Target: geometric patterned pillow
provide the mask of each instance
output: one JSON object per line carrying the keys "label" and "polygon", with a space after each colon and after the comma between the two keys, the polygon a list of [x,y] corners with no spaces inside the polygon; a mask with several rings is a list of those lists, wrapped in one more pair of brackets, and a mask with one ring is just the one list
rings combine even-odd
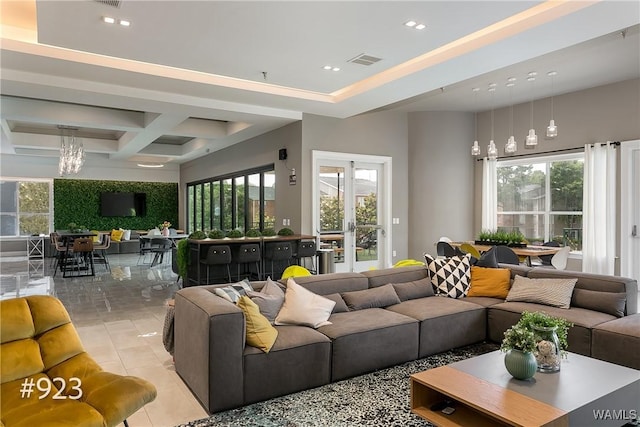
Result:
{"label": "geometric patterned pillow", "polygon": [[459,298],[467,295],[470,285],[470,264],[471,256],[467,254],[461,257],[456,256],[448,258],[435,258],[430,255],[425,253],[426,264],[432,284],[437,295],[445,295],[451,298]]}
{"label": "geometric patterned pillow", "polygon": [[214,293],[219,296],[235,304],[239,300],[241,296],[246,295],[248,291],[254,291],[247,278],[242,281],[223,287],[219,287],[214,289]]}

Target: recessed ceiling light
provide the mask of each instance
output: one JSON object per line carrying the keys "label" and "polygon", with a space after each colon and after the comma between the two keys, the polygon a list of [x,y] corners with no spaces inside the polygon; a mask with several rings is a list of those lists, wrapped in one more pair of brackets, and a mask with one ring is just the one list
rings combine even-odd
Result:
{"label": "recessed ceiling light", "polygon": [[331,70],[333,67],[329,65],[326,65],[322,68],[325,70]]}
{"label": "recessed ceiling light", "polygon": [[404,23],[404,25],[408,27],[413,27],[417,25],[417,22],[412,20],[410,20]]}
{"label": "recessed ceiling light", "polygon": [[103,19],[103,22],[110,24],[114,24],[115,23],[115,19],[113,17],[109,17],[105,16],[101,19]]}
{"label": "recessed ceiling light", "polygon": [[340,71],[340,68],[338,67],[334,67],[333,66],[332,71]]}
{"label": "recessed ceiling light", "polygon": [[126,27],[130,26],[130,21],[126,20],[120,20],[119,22],[121,26],[126,26]]}
{"label": "recessed ceiling light", "polygon": [[415,27],[416,30],[421,30],[427,27],[426,26],[426,25],[421,23],[419,25],[418,23]]}

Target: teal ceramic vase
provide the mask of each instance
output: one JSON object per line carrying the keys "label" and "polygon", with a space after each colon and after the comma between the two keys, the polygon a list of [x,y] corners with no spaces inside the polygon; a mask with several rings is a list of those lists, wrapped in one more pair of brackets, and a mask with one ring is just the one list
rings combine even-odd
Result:
{"label": "teal ceramic vase", "polygon": [[520,351],[521,350],[512,349],[507,352],[504,360],[507,371],[515,378],[521,380],[526,380],[533,377],[537,370],[537,364],[536,359],[533,353]]}

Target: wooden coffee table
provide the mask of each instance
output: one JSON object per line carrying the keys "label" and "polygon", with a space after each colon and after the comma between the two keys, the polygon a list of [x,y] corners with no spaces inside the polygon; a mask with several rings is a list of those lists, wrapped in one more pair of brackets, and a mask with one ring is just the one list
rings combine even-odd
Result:
{"label": "wooden coffee table", "polygon": [[[504,353],[497,351],[411,375],[411,411],[438,426],[490,426],[501,425],[524,426],[621,426],[631,418],[640,415],[638,405],[640,401],[640,371],[572,353],[562,361],[561,371],[557,373],[537,373],[532,380],[523,381],[512,378],[504,366]],[[449,415],[429,409],[433,405],[446,399],[454,400],[455,412]]]}

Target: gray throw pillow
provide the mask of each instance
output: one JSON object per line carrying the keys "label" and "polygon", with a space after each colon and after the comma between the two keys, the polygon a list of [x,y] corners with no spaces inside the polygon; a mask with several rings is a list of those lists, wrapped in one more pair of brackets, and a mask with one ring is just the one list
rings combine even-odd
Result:
{"label": "gray throw pillow", "polygon": [[277,315],[281,308],[284,302],[285,294],[283,290],[274,282],[269,277],[266,283],[263,287],[260,292],[252,291],[248,291],[247,294],[258,307],[262,315],[263,315],[273,324]]}
{"label": "gray throw pillow", "polygon": [[420,280],[401,283],[394,283],[393,286],[396,293],[401,301],[405,301],[418,298],[429,297],[434,295],[431,279],[428,276]]}
{"label": "gray throw pillow", "polygon": [[343,298],[350,310],[357,310],[369,308],[379,308],[397,304],[401,302],[392,285],[388,284],[383,286],[364,290],[341,293],[342,298]]}
{"label": "gray throw pillow", "polygon": [[492,268],[499,268],[499,265],[497,261],[496,255],[496,251],[495,246],[490,249],[482,254],[481,257],[474,265],[479,267]]}
{"label": "gray throw pillow", "polygon": [[527,278],[516,274],[513,284],[506,298],[506,302],[524,302],[535,303],[567,309],[569,309],[574,288],[578,278],[561,279],[549,278]]}
{"label": "gray throw pillow", "polygon": [[603,292],[576,288],[573,292],[571,303],[572,306],[593,310],[613,315],[619,317],[623,317],[626,304],[626,293],[621,293]]}
{"label": "gray throw pillow", "polygon": [[332,315],[334,313],[348,312],[350,310],[349,309],[346,304],[342,297],[339,293],[335,293],[327,295],[323,295],[324,297],[333,301],[336,303],[332,311]]}

